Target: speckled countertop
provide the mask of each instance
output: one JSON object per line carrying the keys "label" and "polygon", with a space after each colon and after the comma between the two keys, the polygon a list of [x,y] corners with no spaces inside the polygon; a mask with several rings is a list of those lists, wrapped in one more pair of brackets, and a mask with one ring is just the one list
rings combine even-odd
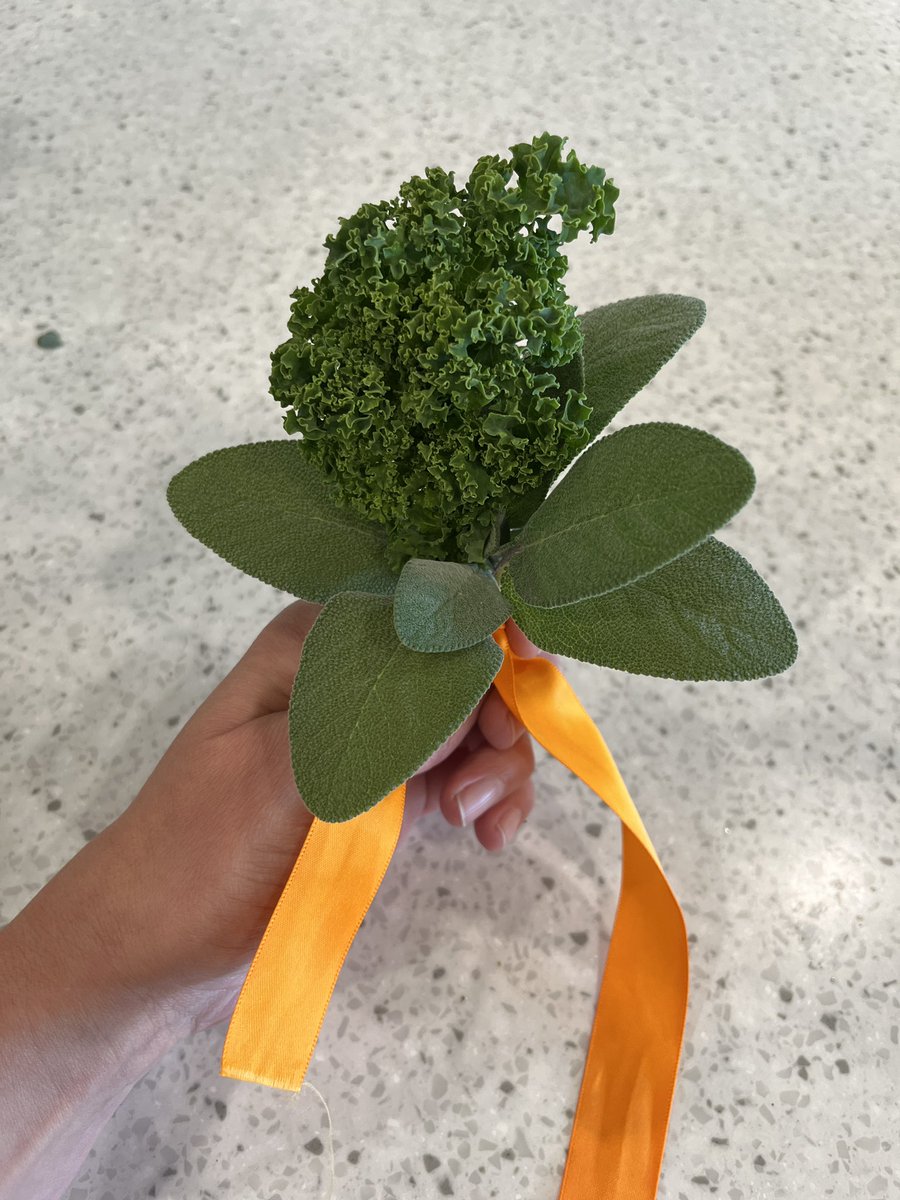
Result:
{"label": "speckled countertop", "polygon": [[[163,486],[176,467],[216,446],[278,435],[278,417],[266,395],[268,352],[282,339],[291,288],[316,274],[332,222],[431,162],[458,169],[545,128],[569,134],[582,157],[606,165],[622,190],[616,237],[573,249],[570,292],[580,308],[654,290],[700,294],[710,305],[707,326],[624,415],[696,422],[742,447],[758,469],[758,494],[727,534],[770,578],[801,632],[802,657],[788,676],[758,684],[685,686],[571,666],[568,673],[614,749],[688,916],[693,946],[693,999],[660,1196],[738,1200],[897,1196],[900,807],[892,773],[890,680],[897,677],[897,221],[897,31],[878,1],[560,3],[549,10],[507,4],[295,3],[278,0],[130,4],[6,1],[0,23],[0,375],[3,458],[0,918],[8,920],[62,863],[127,803],[180,724],[285,598],[223,565],[186,536],[166,511]],[[419,829],[394,864],[342,976],[309,1075],[334,1114],[337,1198],[555,1199],[617,890],[618,828],[560,766],[541,759],[538,808],[513,851],[497,859],[440,822]],[[280,1199],[327,1196],[327,1141],[320,1103],[218,1078],[219,1031],[182,1046],[136,1087],[95,1148],[70,1200],[218,1197]],[[63,341],[53,350],[35,340],[50,329]]]}

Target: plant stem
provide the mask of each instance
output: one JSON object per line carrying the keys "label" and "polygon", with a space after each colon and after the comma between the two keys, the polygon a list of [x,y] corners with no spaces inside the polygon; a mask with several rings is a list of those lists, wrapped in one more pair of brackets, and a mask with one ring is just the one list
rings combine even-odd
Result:
{"label": "plant stem", "polygon": [[488,564],[494,574],[513,557],[521,551],[522,547],[514,542],[507,542],[503,546],[499,547],[495,553],[488,558]]}

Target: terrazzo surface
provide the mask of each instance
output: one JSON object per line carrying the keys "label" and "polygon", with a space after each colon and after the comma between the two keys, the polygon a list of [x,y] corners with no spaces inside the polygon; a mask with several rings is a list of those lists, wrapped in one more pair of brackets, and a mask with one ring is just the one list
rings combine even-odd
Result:
{"label": "terrazzo surface", "polygon": [[[177,729],[286,597],[229,569],[182,532],[165,507],[164,486],[176,468],[215,447],[278,435],[278,413],[266,395],[268,353],[283,338],[291,288],[317,274],[332,223],[432,162],[457,170],[546,128],[568,134],[582,158],[605,165],[622,191],[616,236],[571,251],[570,292],[579,309],[657,290],[701,295],[710,306],[706,326],[617,422],[667,418],[701,425],[741,447],[758,469],[758,494],[725,533],[770,579],[800,631],[801,657],[789,675],[758,684],[689,686],[568,665],[567,673],[614,750],[688,917],[693,974],[686,1045],[660,1193],[667,1200],[898,1196],[900,810],[892,749],[897,696],[897,32],[886,4],[865,2],[557,4],[552,10],[518,5],[358,3],[35,4],[5,2],[0,8],[0,375],[3,460],[0,919],[7,921],[76,850],[127,804]],[[395,861],[343,972],[308,1077],[328,1101],[334,1124],[336,1198],[555,1200],[616,898],[619,840],[616,824],[556,762],[540,757],[537,808],[512,850],[496,858],[438,820],[420,826]],[[184,1043],[136,1086],[90,1154],[69,1200],[222,1197],[280,1200],[329,1195],[328,1135],[320,1102],[218,1078],[221,1030]]]}

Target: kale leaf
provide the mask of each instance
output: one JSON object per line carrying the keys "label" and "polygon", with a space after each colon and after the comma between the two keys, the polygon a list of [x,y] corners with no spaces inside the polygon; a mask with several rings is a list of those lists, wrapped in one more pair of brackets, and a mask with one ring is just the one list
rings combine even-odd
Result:
{"label": "kale leaf", "polygon": [[464,188],[455,186],[453,173],[434,166],[403,184],[396,199],[364,204],[324,241],[328,252],[321,276],[294,291],[288,338],[272,355],[271,393],[285,410],[284,429],[302,435],[302,447],[334,487],[337,500],[386,528],[389,557],[396,568],[411,556],[483,564],[498,542],[506,513],[524,496],[565,466],[590,439],[585,392],[559,383],[559,370],[579,356],[584,336],[562,282],[569,262],[559,247],[590,229],[592,241],[613,231],[618,190],[599,167],[583,165],[572,150],[563,157],[565,138],[546,133],[510,148],[510,159],[486,155],[477,161]]}

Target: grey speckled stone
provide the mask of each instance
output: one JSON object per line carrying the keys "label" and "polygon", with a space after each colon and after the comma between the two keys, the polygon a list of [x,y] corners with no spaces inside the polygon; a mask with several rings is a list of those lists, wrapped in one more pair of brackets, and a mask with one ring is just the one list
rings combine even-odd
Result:
{"label": "grey speckled stone", "polygon": [[[623,418],[695,422],[735,442],[758,467],[759,493],[728,535],[771,578],[802,634],[802,658],[788,678],[742,686],[684,686],[572,667],[571,676],[615,751],[687,911],[693,944],[693,985],[686,1051],[661,1192],[667,1200],[835,1197],[874,1200],[897,1194],[899,795],[892,773],[890,680],[897,672],[896,459],[897,31],[877,0],[557,5],[545,15],[521,5],[350,3],[330,7],[269,0],[127,5],[8,3],[0,43],[0,356],[4,473],[0,918],[6,919],[129,800],[179,725],[284,598],[222,565],[179,530],[164,506],[164,484],[174,469],[209,448],[278,434],[278,415],[266,397],[268,353],[283,337],[291,288],[315,275],[333,221],[432,161],[456,169],[543,129],[569,133],[581,156],[607,165],[622,190],[616,237],[572,251],[571,294],[580,307],[660,289],[699,294],[709,302],[708,326]],[[334,1112],[339,1197],[556,1198],[615,895],[619,838],[612,822],[558,765],[541,760],[538,809],[512,852],[496,860],[441,823],[418,830],[394,865],[339,984],[309,1075]],[[134,1090],[98,1143],[70,1199],[321,1196],[328,1176],[322,1112],[311,1091],[294,1098],[217,1078],[218,1033],[179,1048]],[[62,340],[51,354],[36,341],[50,329]]]}

